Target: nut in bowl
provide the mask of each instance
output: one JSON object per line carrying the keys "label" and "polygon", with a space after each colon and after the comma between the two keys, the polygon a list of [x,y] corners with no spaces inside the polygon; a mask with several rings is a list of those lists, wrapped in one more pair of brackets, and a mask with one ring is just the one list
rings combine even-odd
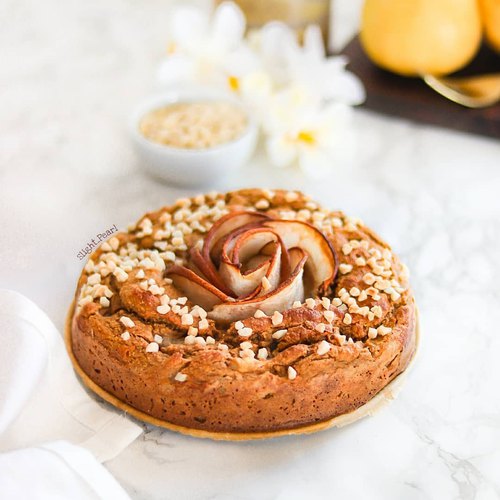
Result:
{"label": "nut in bowl", "polygon": [[131,131],[140,160],[145,169],[154,176],[175,184],[187,186],[203,186],[218,185],[242,167],[248,160],[254,151],[257,137],[257,128],[250,114],[236,98],[224,92],[205,89],[186,89],[184,90],[173,90],[151,97],[142,103],[134,112],[131,125]]}

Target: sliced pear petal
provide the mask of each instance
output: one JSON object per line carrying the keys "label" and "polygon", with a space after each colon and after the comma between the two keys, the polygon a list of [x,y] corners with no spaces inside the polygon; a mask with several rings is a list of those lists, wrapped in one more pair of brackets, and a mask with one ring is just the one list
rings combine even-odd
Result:
{"label": "sliced pear petal", "polygon": [[222,237],[216,242],[214,243],[210,252],[210,255],[214,263],[217,265],[223,260],[232,261],[233,251],[236,244],[240,237],[248,232],[257,229],[261,229],[268,232],[272,232],[266,228],[261,228],[262,221],[256,220],[258,221],[251,222],[241,227]]}
{"label": "sliced pear petal", "polygon": [[[266,292],[261,290],[263,277],[268,278],[270,286],[274,289],[278,284],[280,279],[281,251],[278,241],[278,236],[267,228],[257,228],[253,227],[226,240],[222,249],[222,257],[219,269],[219,274],[229,288],[235,292],[238,297],[254,296]],[[265,260],[253,270],[242,273],[243,264],[260,253],[267,245],[268,256],[263,256]]]}
{"label": "sliced pear petal", "polygon": [[291,272],[287,249],[279,235],[273,232],[270,228],[256,227],[252,227],[243,233],[237,235],[233,240],[228,240],[227,245],[223,249],[222,260],[227,260],[231,254],[231,261],[242,264],[259,249],[259,253],[267,255],[273,255],[276,251],[274,243],[278,242],[281,247],[281,259],[280,280],[283,281],[289,277]]}
{"label": "sliced pear petal", "polygon": [[[266,272],[266,277],[269,283],[270,290],[274,290],[279,286],[281,279],[281,266],[282,248],[278,243],[276,246],[275,252],[272,257],[271,263],[267,273]],[[263,285],[263,292],[268,291]]]}
{"label": "sliced pear petal", "polygon": [[242,264],[242,274],[249,274],[255,271],[260,267],[264,265],[269,261],[270,255],[265,253],[264,254],[264,249],[262,252],[252,257],[248,260]]}
{"label": "sliced pear petal", "polygon": [[253,228],[255,229],[250,229],[240,235],[236,240],[232,252],[232,261],[236,263],[242,263],[246,261],[251,257],[257,254],[270,243],[277,242],[279,237],[271,230],[267,228]]}
{"label": "sliced pear petal", "polygon": [[281,260],[282,252],[280,244],[275,244],[275,249],[274,253],[270,259],[268,268],[265,275],[267,282],[265,286],[262,278],[256,288],[247,296],[242,299],[247,300],[270,293],[279,286],[281,279]]}
{"label": "sliced pear petal", "polygon": [[207,259],[211,258],[211,253],[216,243],[222,244],[223,238],[230,233],[248,224],[269,219],[269,217],[264,214],[258,212],[242,211],[234,211],[226,215],[214,223],[208,232],[205,238],[202,250],[202,255]]}
{"label": "sliced pear petal", "polygon": [[337,271],[337,261],[335,253],[328,239],[317,229],[313,226],[305,222],[288,220],[269,220],[262,223],[263,226],[273,229],[280,237],[287,248],[298,247],[305,251],[309,257],[307,264],[311,272],[313,280],[313,288],[323,292],[332,283]]}
{"label": "sliced pear petal", "polygon": [[289,263],[291,267],[293,271],[300,263],[304,257],[305,253],[301,248],[297,247],[293,247],[288,250],[289,259]]}
{"label": "sliced pear petal", "polygon": [[[219,268],[219,272],[222,278],[229,287],[236,293],[239,298],[248,298],[263,294],[277,287],[280,281],[281,257],[281,247],[278,243],[274,243],[274,252],[269,256],[263,256],[266,260],[253,270],[242,273],[242,265],[238,262],[222,262]],[[263,278],[267,278],[266,288],[263,284]]]}
{"label": "sliced pear petal", "polygon": [[304,270],[305,263],[308,257],[303,252],[303,256],[288,279],[271,292],[264,295],[246,300],[227,303],[216,304],[211,312],[209,312],[209,317],[217,321],[228,323],[243,319],[254,314],[257,309],[264,311],[268,315],[272,314],[276,311],[282,311],[290,308],[295,300],[303,301],[304,297],[304,287],[302,279]]}
{"label": "sliced pear petal", "polygon": [[217,304],[234,300],[225,294],[208,282],[186,267],[174,265],[168,269],[166,274],[172,279],[174,284],[193,302],[208,310],[212,308]]}
{"label": "sliced pear petal", "polygon": [[261,283],[263,278],[265,277],[270,265],[270,261],[269,260],[250,273],[242,274],[240,266],[230,263],[222,262],[219,268],[220,275],[228,285],[235,293],[239,297],[246,296],[255,290]]}
{"label": "sliced pear petal", "polygon": [[193,265],[198,269],[199,269],[206,279],[225,294],[232,297],[235,296],[234,291],[229,288],[224,282],[213,263],[210,259],[206,260],[198,248],[192,248],[190,252],[190,259]]}

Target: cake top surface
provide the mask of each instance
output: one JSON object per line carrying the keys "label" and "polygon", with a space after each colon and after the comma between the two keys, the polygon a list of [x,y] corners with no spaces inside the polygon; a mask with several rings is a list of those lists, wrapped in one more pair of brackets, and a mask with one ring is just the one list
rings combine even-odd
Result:
{"label": "cake top surface", "polygon": [[[179,200],[173,205],[145,215],[137,223],[103,243],[90,257],[80,277],[76,298],[75,318],[82,329],[86,326],[107,331],[125,346],[134,339],[148,355],[178,355],[182,358],[197,356],[230,359],[240,371],[259,371],[266,365],[287,366],[298,357],[327,354],[347,361],[360,356],[374,356],[388,342],[398,323],[405,320],[398,313],[410,299],[407,271],[387,245],[358,219],[324,208],[298,191],[247,189],[224,194],[214,193]],[[296,375],[291,369],[284,374],[292,380]],[[179,368],[177,381],[182,382],[185,376]]]}

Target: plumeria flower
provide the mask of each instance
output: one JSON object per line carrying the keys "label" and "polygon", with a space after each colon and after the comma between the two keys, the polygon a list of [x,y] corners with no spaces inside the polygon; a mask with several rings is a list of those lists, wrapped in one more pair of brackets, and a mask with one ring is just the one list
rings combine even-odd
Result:
{"label": "plumeria flower", "polygon": [[238,89],[236,92],[253,114],[254,119],[262,126],[265,124],[269,117],[268,111],[273,95],[275,89],[275,85],[269,74],[262,70],[258,70],[242,75],[238,80]]}
{"label": "plumeria flower", "polygon": [[258,54],[262,65],[262,69],[267,72],[275,83],[277,87],[283,87],[290,83],[289,58],[289,52],[293,50],[297,47],[297,38],[296,34],[293,30],[283,23],[278,21],[272,21],[264,26],[261,30],[252,32],[249,38],[249,43],[253,50]]}
{"label": "plumeria flower", "polygon": [[318,101],[302,86],[297,85],[291,85],[281,90],[275,92],[271,97],[268,103],[266,116],[263,125],[264,131],[269,134],[285,129],[303,119],[303,117],[310,115],[315,108]]}
{"label": "plumeria flower", "polygon": [[[350,124],[352,111],[350,107],[342,103],[332,103],[322,107],[308,106],[306,99],[293,108],[296,112],[286,110],[284,106],[285,99],[274,109],[276,113],[267,129],[266,148],[269,159],[274,166],[281,167],[286,167],[297,164],[304,173],[315,178],[323,177],[337,165],[345,162],[347,156],[352,150],[353,135]],[[289,100],[302,99],[298,91],[293,92],[287,91]]]}
{"label": "plumeria flower", "polygon": [[181,6],[175,10],[171,20],[170,31],[171,36],[167,50],[167,56],[160,66],[158,73],[158,78],[161,83],[166,85],[188,81],[193,82],[227,86],[231,90],[239,90],[240,76],[259,66],[256,56],[244,42],[244,36],[246,24],[245,18],[238,6],[231,2],[223,2],[215,11],[212,16],[200,8],[192,6]]}
{"label": "plumeria flower", "polygon": [[283,23],[272,22],[247,39],[244,37],[246,22],[242,11],[233,2],[223,2],[211,15],[199,8],[187,6],[178,7],[172,18],[167,55],[159,70],[159,79],[162,84],[189,83],[216,86],[232,92],[244,102],[261,125],[269,158],[272,164],[281,167],[298,164],[303,171],[315,177],[323,175],[345,158],[345,153],[351,150],[352,137],[350,124],[351,106],[363,102],[365,95],[363,86],[356,76],[346,70],[347,59],[340,57],[327,57],[319,28],[313,25],[305,30],[303,46],[298,43],[295,32]]}
{"label": "plumeria flower", "polygon": [[327,57],[320,29],[317,25],[308,26],[304,33],[303,46],[299,44],[291,29],[282,23],[274,22],[263,28],[260,47],[264,64],[280,69],[279,80],[301,86],[319,101],[323,99],[354,105],[361,104],[365,99],[365,92],[361,81],[353,74],[345,70],[348,60],[343,56]]}

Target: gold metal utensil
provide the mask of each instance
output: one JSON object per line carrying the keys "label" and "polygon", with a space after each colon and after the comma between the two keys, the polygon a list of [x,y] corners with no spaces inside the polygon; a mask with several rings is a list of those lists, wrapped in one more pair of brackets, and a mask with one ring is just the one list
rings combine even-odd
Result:
{"label": "gold metal utensil", "polygon": [[427,85],[440,94],[452,101],[470,108],[481,108],[490,106],[500,101],[500,73],[461,77],[437,77],[430,75],[424,75],[423,79]]}

